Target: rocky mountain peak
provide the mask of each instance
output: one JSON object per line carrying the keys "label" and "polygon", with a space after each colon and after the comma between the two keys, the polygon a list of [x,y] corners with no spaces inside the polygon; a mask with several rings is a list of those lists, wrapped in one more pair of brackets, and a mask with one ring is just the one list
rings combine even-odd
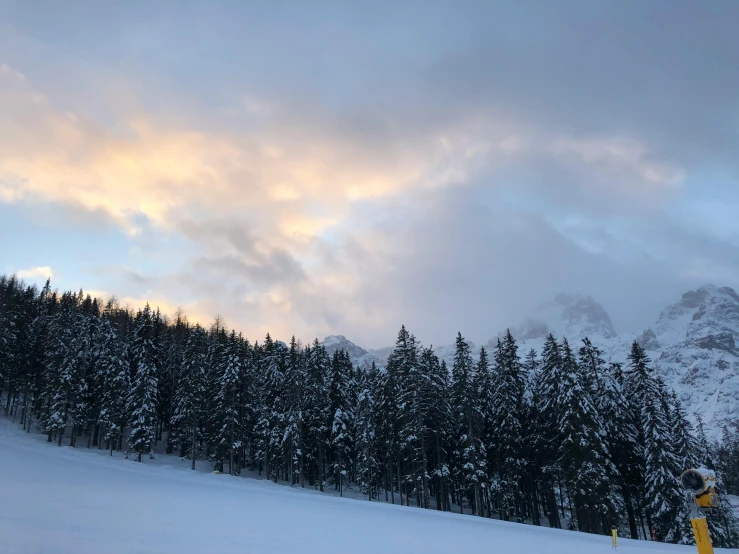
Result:
{"label": "rocky mountain peak", "polygon": [[329,335],[321,343],[325,348],[328,354],[331,355],[335,352],[341,350],[345,351],[353,358],[360,358],[368,354],[368,351],[349,340],[343,335]]}
{"label": "rocky mountain peak", "polygon": [[611,339],[617,335],[608,314],[602,305],[589,296],[578,294],[558,293],[552,301],[541,305],[535,314],[524,321],[523,325],[511,330],[517,339],[525,341],[540,339],[551,333],[559,337],[566,337],[579,338],[584,336]]}
{"label": "rocky mountain peak", "polygon": [[713,285],[704,285],[696,290],[684,293],[680,301],[668,307],[661,313],[658,321],[651,329],[654,335],[652,339],[657,341],[655,346],[674,344],[692,345],[702,349],[714,349],[725,350],[732,353],[736,352],[736,343],[739,339],[739,295],[730,287],[717,287]]}

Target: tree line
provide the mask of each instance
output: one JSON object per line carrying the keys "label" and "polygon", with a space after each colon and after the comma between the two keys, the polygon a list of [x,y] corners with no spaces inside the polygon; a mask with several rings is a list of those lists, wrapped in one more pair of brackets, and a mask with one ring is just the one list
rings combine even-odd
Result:
{"label": "tree line", "polygon": [[[370,501],[381,500],[405,505],[602,534],[615,525],[630,537],[686,544],[693,542],[689,512],[677,478],[684,469],[705,465],[725,477],[728,492],[739,488],[739,443],[737,432],[726,429],[722,445],[710,444],[700,421],[695,429],[678,399],[655,372],[642,347],[636,341],[625,363],[606,363],[602,352],[585,337],[578,348],[549,335],[541,354],[532,350],[521,354],[510,331],[501,336],[490,352],[483,348],[474,359],[468,342],[458,333],[452,368],[402,326],[385,368],[356,366],[342,349],[330,354],[319,341],[303,346],[294,337],[288,345],[267,335],[260,344],[226,329],[219,318],[209,329],[189,323],[181,312],[170,318],[147,306],[134,313],[112,299],[104,303],[83,293],[52,291],[49,281],[41,290],[14,277],[0,276],[0,396],[6,417],[47,435],[48,442],[121,451],[142,461],[157,445],[190,461],[194,470],[196,459],[211,461],[215,471],[238,475],[246,468],[295,486],[360,491]],[[722,504],[708,515],[712,540],[719,547],[739,547],[739,527],[723,494]]]}

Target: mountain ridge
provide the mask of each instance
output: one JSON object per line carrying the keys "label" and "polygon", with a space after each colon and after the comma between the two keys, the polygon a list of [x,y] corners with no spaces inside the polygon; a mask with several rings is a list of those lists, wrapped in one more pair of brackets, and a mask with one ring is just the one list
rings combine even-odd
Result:
{"label": "mountain ridge", "polygon": [[[639,333],[617,333],[605,308],[589,295],[558,293],[552,301],[542,304],[535,313],[510,330],[519,345],[519,351],[522,356],[532,348],[540,353],[546,336],[551,333],[559,340],[566,338],[575,345],[586,336],[603,351],[606,361],[625,363],[632,344],[635,340],[646,350],[656,371],[677,394],[695,423],[697,412],[701,415],[708,433],[717,439],[723,426],[739,421],[739,296],[733,288],[706,284],[694,290],[685,292],[679,300],[663,309],[654,324]],[[332,335],[323,340],[330,352],[342,348],[348,351],[355,364],[367,366],[374,362],[382,368],[393,348],[365,349],[341,335]],[[454,355],[454,344],[433,347],[437,356],[451,366]],[[494,347],[500,332],[482,345],[489,349]],[[479,353],[480,346],[469,343],[474,356]]]}

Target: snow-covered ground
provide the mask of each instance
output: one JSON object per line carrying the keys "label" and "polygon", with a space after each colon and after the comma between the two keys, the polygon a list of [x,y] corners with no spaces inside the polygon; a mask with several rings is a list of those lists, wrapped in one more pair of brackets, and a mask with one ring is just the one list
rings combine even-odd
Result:
{"label": "snow-covered ground", "polygon": [[[480,552],[530,554],[588,554],[611,551],[610,538],[398,506],[332,497],[310,490],[293,490],[264,481],[188,471],[188,463],[171,456],[141,464],[85,448],[56,447],[37,435],[26,435],[4,421],[0,428],[0,553],[31,554],[177,553],[304,554],[384,554]],[[619,550],[636,554],[663,552],[693,554],[696,547],[683,547],[620,539]]]}

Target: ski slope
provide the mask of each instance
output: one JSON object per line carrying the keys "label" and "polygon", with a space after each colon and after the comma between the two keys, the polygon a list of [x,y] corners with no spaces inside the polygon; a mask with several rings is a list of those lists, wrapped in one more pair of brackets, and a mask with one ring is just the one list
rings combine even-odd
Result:
{"label": "ski slope", "polygon": [[[328,496],[311,490],[294,490],[263,481],[186,470],[187,463],[172,456],[144,465],[84,448],[56,447],[37,435],[25,435],[6,425],[0,428],[0,490],[4,499],[0,504],[0,553],[25,554],[188,553],[291,554],[387,554],[476,552],[530,554],[591,554],[611,551],[610,538],[398,506]],[[618,551],[633,553],[694,553],[696,548],[625,540],[621,539]]]}

